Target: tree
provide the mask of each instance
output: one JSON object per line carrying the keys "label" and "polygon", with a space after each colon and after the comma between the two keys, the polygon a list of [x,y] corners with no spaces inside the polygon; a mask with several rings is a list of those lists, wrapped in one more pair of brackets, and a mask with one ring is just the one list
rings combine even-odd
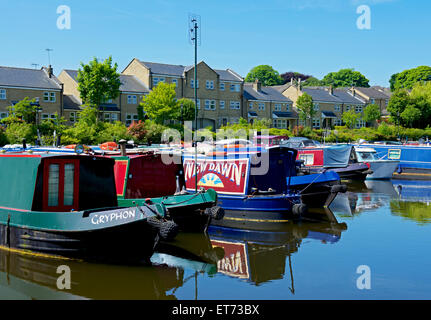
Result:
{"label": "tree", "polygon": [[363,113],[363,120],[367,122],[373,122],[380,119],[381,115],[379,106],[375,104],[371,104],[367,106],[366,106]]}
{"label": "tree", "polygon": [[412,127],[413,123],[418,120],[421,116],[421,111],[418,109],[413,105],[409,104],[405,109],[400,115],[403,121],[410,127]]}
{"label": "tree", "polygon": [[345,124],[346,124],[347,128],[352,129],[360,118],[362,116],[358,113],[356,113],[354,109],[352,109],[348,111],[343,113],[342,115],[342,119]]}
{"label": "tree", "polygon": [[[416,82],[420,82],[427,81],[431,81],[431,67],[427,66],[421,66],[411,69],[405,70],[400,73],[392,75],[390,80],[391,86],[391,90],[406,89],[412,89]],[[391,80],[394,84],[392,86]]]}
{"label": "tree", "polygon": [[299,112],[299,116],[301,120],[303,120],[306,124],[306,120],[310,118],[310,128],[312,128],[312,120],[315,113],[313,101],[311,96],[305,92],[297,99],[296,106]]}
{"label": "tree", "polygon": [[36,124],[37,113],[40,106],[37,104],[35,99],[30,100],[27,96],[24,99],[12,106],[8,107],[9,111],[9,116],[3,119],[2,118],[2,122],[8,124],[15,122],[25,122],[31,124]]}
{"label": "tree", "polygon": [[263,86],[268,86],[279,85],[283,83],[283,79],[280,77],[279,73],[270,66],[268,65],[260,65],[251,69],[249,73],[247,75],[245,79],[245,82],[253,82],[257,79],[261,82]]}
{"label": "tree", "polygon": [[401,89],[396,91],[392,94],[392,95],[388,103],[387,110],[390,114],[397,124],[401,124],[401,118],[400,116],[405,109],[409,103],[409,95],[406,89]]}
{"label": "tree", "polygon": [[11,123],[7,128],[5,134],[9,143],[14,144],[21,144],[23,139],[25,138],[27,143],[34,141],[36,134],[35,126],[31,124],[23,122],[24,123]]}
{"label": "tree", "polygon": [[359,72],[352,69],[342,69],[337,72],[331,72],[326,75],[322,80],[322,84],[328,86],[326,85],[331,85],[334,87],[348,87],[352,86],[365,87],[370,87],[368,79],[363,75]]}
{"label": "tree", "polygon": [[293,79],[293,80],[297,80],[301,79],[302,82],[310,78],[311,76],[309,75],[305,75],[298,72],[293,72],[289,71],[291,72],[286,72],[280,75],[283,80],[283,84],[288,83]]}
{"label": "tree", "polygon": [[176,98],[176,94],[175,89],[176,85],[174,83],[168,84],[163,82],[159,82],[148,95],[144,96],[141,103],[145,112],[147,113],[148,117],[154,121],[159,124],[163,124],[166,120],[175,119],[179,119],[180,111],[180,107]]}
{"label": "tree", "polygon": [[117,71],[118,64],[116,63],[112,66],[112,56],[100,63],[96,57],[86,65],[81,62],[81,67],[78,71],[77,79],[78,85],[78,91],[80,92],[80,96],[84,104],[94,106],[99,108],[102,103],[109,99],[114,99],[118,97],[120,92],[119,88],[121,84],[120,75]]}
{"label": "tree", "polygon": [[69,128],[65,130],[65,135],[73,138],[81,143],[86,144],[92,144],[96,141],[96,137],[98,132],[103,124],[97,121],[97,109],[92,106],[85,106],[81,112],[78,120],[73,127]]}
{"label": "tree", "polygon": [[312,76],[310,77],[301,84],[304,86],[321,86],[323,85],[321,80],[318,79]]}
{"label": "tree", "polygon": [[178,104],[180,109],[180,119],[181,117],[181,104],[182,106],[182,117],[183,121],[190,121],[194,120],[195,116],[195,104],[193,100],[185,98],[182,98],[178,100]]}
{"label": "tree", "polygon": [[399,74],[400,73],[396,73],[392,75],[389,81],[391,91],[394,91],[395,89],[395,84],[397,77]]}

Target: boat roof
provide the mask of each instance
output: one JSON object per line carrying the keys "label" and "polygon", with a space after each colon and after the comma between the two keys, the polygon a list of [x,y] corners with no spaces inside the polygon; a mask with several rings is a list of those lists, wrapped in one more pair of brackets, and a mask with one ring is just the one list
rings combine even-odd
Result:
{"label": "boat roof", "polygon": [[254,136],[254,139],[266,139],[283,138],[289,138],[288,136],[282,135],[257,135],[259,136]]}
{"label": "boat roof", "polygon": [[367,152],[376,153],[376,150],[374,148],[364,147],[356,147],[355,145],[355,151],[362,152]]}

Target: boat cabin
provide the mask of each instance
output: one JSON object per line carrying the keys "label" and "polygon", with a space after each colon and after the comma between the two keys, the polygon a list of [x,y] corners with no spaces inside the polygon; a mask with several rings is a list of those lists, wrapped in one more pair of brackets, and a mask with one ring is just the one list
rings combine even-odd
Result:
{"label": "boat cabin", "polygon": [[279,145],[288,140],[289,138],[288,136],[278,135],[279,136],[273,135],[261,135],[259,136],[254,136],[253,141],[254,144],[257,145],[274,146]]}
{"label": "boat cabin", "polygon": [[117,199],[115,191],[114,170],[114,160],[102,157],[82,155],[58,155],[23,153],[0,154],[0,176],[3,182],[0,188],[0,207],[26,211],[60,212],[75,211],[117,206]]}
{"label": "boat cabin", "polygon": [[353,147],[350,145],[333,145],[335,146],[311,147],[298,148],[298,153],[297,160],[303,161],[303,165],[310,167],[321,167],[330,168],[345,167],[352,163],[358,162],[356,154]]}

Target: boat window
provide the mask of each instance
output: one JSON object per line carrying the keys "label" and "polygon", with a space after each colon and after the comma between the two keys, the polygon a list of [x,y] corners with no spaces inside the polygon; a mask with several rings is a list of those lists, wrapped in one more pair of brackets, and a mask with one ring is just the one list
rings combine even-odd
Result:
{"label": "boat window", "polygon": [[371,152],[359,152],[359,155],[362,160],[375,160],[374,154]]}
{"label": "boat window", "polygon": [[313,165],[314,163],[314,154],[300,154],[299,157],[299,159],[304,161],[304,165]]}
{"label": "boat window", "polygon": [[49,167],[48,191],[48,206],[53,207],[54,207],[58,206],[59,188],[59,173],[60,165],[58,164],[50,164]]}
{"label": "boat window", "polygon": [[74,168],[75,168],[73,163],[71,164],[64,164],[64,206],[69,206],[73,205],[74,191]]}

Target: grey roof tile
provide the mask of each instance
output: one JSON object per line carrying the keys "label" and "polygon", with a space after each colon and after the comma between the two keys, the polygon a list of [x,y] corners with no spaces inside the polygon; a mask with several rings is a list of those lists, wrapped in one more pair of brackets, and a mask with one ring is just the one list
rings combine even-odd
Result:
{"label": "grey roof tile", "polygon": [[371,98],[376,99],[389,99],[390,97],[390,95],[374,88],[356,87],[354,87],[355,90],[363,93]]}
{"label": "grey roof tile", "polygon": [[259,92],[253,89],[253,84],[249,83],[245,83],[247,84],[244,84],[244,98],[248,100],[253,100],[272,101],[288,103],[292,103],[292,101],[288,98],[281,94],[280,92],[273,88],[269,86],[262,86],[260,91]]}
{"label": "grey roof tile", "polygon": [[78,98],[73,95],[64,95],[63,98],[64,109],[69,110],[73,110],[80,111],[82,103],[81,102]]}
{"label": "grey roof tile", "polygon": [[59,81],[53,74],[50,79],[45,68],[39,69],[32,69],[9,67],[0,66],[0,86],[23,87],[60,90],[61,86]]}

